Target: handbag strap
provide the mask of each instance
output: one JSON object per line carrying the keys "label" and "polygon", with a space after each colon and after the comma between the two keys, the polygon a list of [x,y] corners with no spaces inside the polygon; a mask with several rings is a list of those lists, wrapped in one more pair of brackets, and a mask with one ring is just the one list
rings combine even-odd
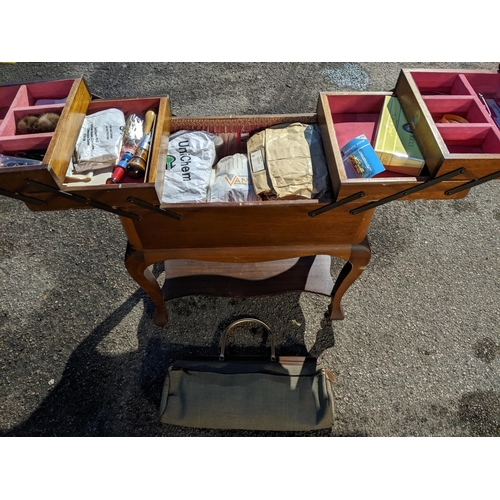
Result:
{"label": "handbag strap", "polygon": [[255,318],[242,318],[231,323],[225,330],[222,335],[221,342],[221,349],[219,359],[220,361],[224,361],[225,357],[225,353],[226,337],[229,332],[236,327],[244,323],[251,322],[257,323],[264,327],[270,335],[271,339],[271,361],[276,361],[275,348],[275,337],[269,326],[260,320]]}

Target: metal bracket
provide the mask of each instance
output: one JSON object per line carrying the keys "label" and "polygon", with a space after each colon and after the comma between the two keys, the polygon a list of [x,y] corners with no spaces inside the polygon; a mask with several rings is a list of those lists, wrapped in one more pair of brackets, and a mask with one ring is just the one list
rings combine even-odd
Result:
{"label": "metal bracket", "polygon": [[323,213],[341,206],[361,197],[365,196],[365,193],[362,191],[354,194],[339,201],[334,202],[312,211],[307,214],[311,217],[314,217]]}
{"label": "metal bracket", "polygon": [[467,170],[464,168],[460,168],[453,171],[438,177],[436,177],[428,181],[408,189],[374,202],[368,204],[352,210],[349,212],[353,215],[366,211],[385,204],[389,202],[409,195],[444,181],[456,176],[465,172]]}
{"label": "metal bracket", "polygon": [[148,209],[149,210],[172,218],[176,220],[182,220],[182,217],[176,213],[156,206],[143,201],[139,199],[132,197],[128,197],[127,201],[135,204],[142,208]]}
{"label": "metal bracket", "polygon": [[445,195],[452,195],[463,190],[471,188],[489,181],[495,179],[500,176],[500,171],[494,173],[472,181],[464,184],[455,188],[445,191]]}
{"label": "metal bracket", "polygon": [[47,204],[41,200],[29,197],[21,194],[17,192],[13,192],[5,190],[0,188],[0,195],[4,195],[5,196],[23,201],[23,202],[35,204],[40,206],[44,206]]}
{"label": "metal bracket", "polygon": [[87,205],[118,215],[140,221],[141,217],[135,214],[118,209],[101,203],[96,201],[54,188],[38,182],[30,180],[26,180],[25,183],[28,186],[33,185],[36,187],[55,195],[63,197],[81,204]]}

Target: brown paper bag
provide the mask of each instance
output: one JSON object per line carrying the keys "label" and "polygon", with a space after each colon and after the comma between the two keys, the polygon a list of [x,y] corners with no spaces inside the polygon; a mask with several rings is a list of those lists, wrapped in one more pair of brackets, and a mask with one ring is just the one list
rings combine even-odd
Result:
{"label": "brown paper bag", "polygon": [[268,128],[250,137],[247,144],[247,149],[252,179],[256,193],[263,199],[283,199],[304,198],[308,199],[321,196],[327,189],[329,185],[327,166],[322,144],[320,131],[318,126],[299,123],[294,123]]}

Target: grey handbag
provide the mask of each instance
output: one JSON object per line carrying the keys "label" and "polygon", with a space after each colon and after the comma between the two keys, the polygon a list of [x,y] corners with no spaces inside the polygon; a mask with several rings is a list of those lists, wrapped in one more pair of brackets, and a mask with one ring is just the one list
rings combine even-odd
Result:
{"label": "grey handbag", "polygon": [[[175,361],[169,368],[164,384],[160,407],[161,423],[197,428],[285,431],[305,431],[332,427],[334,415],[332,383],[336,380],[331,372],[317,365],[317,358],[293,356],[275,357],[275,336],[266,324],[254,318],[245,318],[232,323],[222,334],[220,357],[200,357],[195,359]],[[225,348],[227,335],[233,328],[247,322],[255,322],[263,326],[271,336],[271,356],[266,358],[242,356],[226,357]]]}

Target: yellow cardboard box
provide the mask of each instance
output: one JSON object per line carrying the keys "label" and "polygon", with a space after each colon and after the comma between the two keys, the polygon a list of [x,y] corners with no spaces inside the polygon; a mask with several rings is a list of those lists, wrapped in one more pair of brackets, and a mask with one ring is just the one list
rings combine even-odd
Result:
{"label": "yellow cardboard box", "polygon": [[386,96],[377,127],[374,149],[386,169],[391,171],[418,176],[421,172],[425,164],[425,161],[399,102],[398,98],[391,96]]}

